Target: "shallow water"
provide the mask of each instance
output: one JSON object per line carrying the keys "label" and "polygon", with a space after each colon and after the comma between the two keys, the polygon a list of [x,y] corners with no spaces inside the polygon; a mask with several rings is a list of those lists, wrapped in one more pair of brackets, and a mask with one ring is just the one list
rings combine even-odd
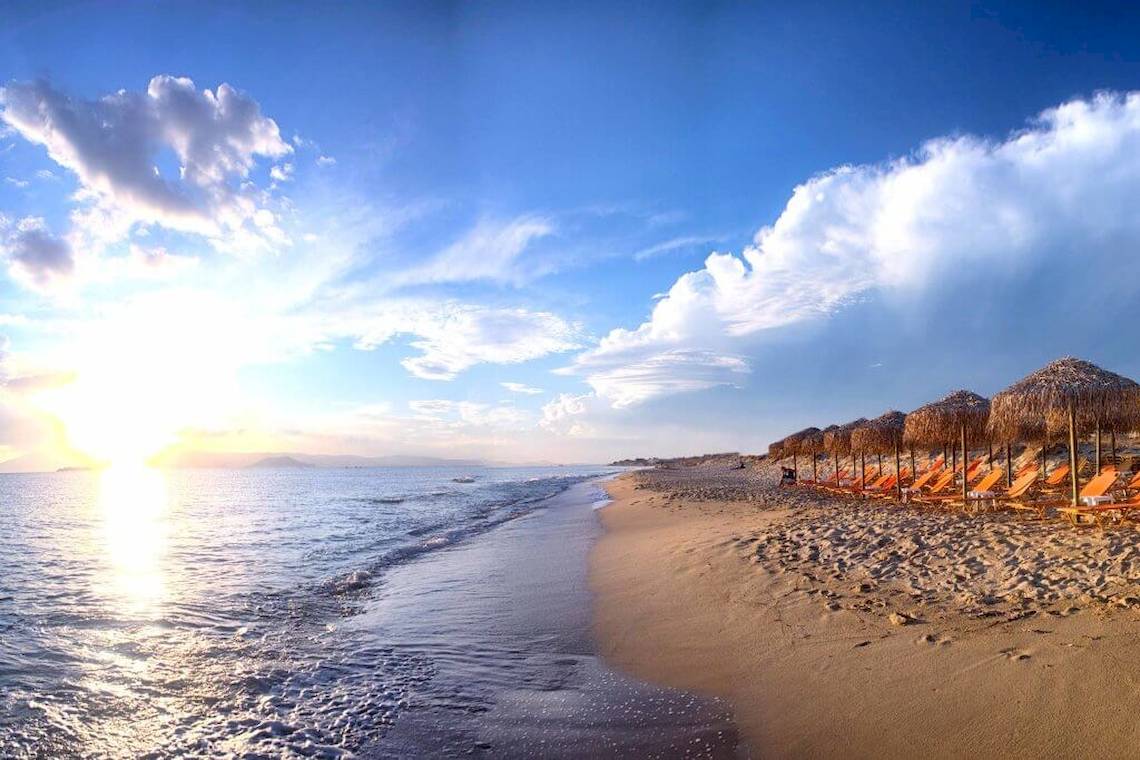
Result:
{"label": "shallow water", "polygon": [[[596,468],[396,469],[80,472],[0,477],[0,550],[7,559],[0,581],[0,742],[5,756],[405,756],[425,753],[533,755],[571,729],[596,736],[588,712],[598,694],[623,696],[645,726],[686,708],[699,741],[710,742],[726,730],[721,713],[687,697],[637,685],[610,672],[590,653],[583,556],[589,522],[567,497],[549,498],[604,471]],[[554,567],[544,585],[524,587],[504,561],[511,551],[561,534],[561,552],[527,553],[531,567]],[[636,731],[622,729],[609,738],[637,747]],[[572,541],[558,521],[564,514],[579,526]],[[554,725],[547,718],[558,710],[571,717]],[[564,589],[548,579],[572,579]],[[552,600],[542,613],[536,599]]]}

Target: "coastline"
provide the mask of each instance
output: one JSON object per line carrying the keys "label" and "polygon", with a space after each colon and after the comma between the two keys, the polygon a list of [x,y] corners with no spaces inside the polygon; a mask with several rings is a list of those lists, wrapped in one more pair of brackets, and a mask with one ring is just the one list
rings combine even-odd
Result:
{"label": "coastline", "polygon": [[[947,544],[930,546],[910,535],[924,513],[877,504],[870,507],[814,500],[803,491],[778,491],[772,474],[749,500],[719,498],[717,489],[686,489],[670,482],[644,488],[648,474],[625,474],[607,485],[614,502],[599,511],[604,531],[590,556],[590,582],[594,595],[594,635],[604,659],[642,680],[726,699],[753,757],[792,757],[1131,756],[1140,738],[1133,708],[1140,675],[1140,618],[1133,598],[1110,593],[1105,567],[1120,568],[1124,588],[1134,585],[1132,534],[1072,530],[1059,524],[1025,526],[1008,517],[938,517]],[[962,566],[949,581],[939,575],[947,548],[960,547]],[[986,550],[991,546],[1016,546],[1012,556],[991,564]],[[881,546],[867,554],[861,546],[873,535]],[[1084,576],[1091,594],[1077,589]],[[899,551],[908,539],[920,544]]]}
{"label": "coastline", "polygon": [[345,621],[343,628],[372,632],[395,656],[423,663],[422,677],[409,686],[405,704],[384,737],[359,749],[362,757],[525,757],[734,758],[738,735],[724,702],[639,681],[614,669],[599,657],[591,633],[591,606],[586,557],[601,531],[595,507],[604,495],[602,480],[595,479],[576,484],[545,501],[539,508],[473,538],[389,570],[379,594],[361,615]]}

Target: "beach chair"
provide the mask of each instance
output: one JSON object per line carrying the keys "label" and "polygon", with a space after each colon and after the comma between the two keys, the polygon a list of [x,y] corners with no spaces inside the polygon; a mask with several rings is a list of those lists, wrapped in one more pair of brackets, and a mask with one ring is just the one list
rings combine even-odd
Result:
{"label": "beach chair", "polygon": [[998,494],[992,490],[1005,474],[1003,468],[994,468],[983,478],[977,483],[973,489],[968,492],[966,502],[963,506],[966,512],[971,511],[971,506],[977,509],[987,502],[994,502]]}
{"label": "beach chair", "polygon": [[1124,486],[1124,491],[1129,492],[1140,489],[1140,471],[1136,471]]}
{"label": "beach chair", "polygon": [[844,484],[837,488],[833,486],[830,490],[836,493],[860,495],[874,481],[872,479],[876,478],[878,471],[876,465],[868,468],[865,478],[856,474],[852,482]]}
{"label": "beach chair", "polygon": [[1068,477],[1070,469],[1069,465],[1061,465],[1048,475],[1045,481],[1045,486],[1054,487],[1061,485],[1064,480]]}
{"label": "beach chair", "polygon": [[925,493],[919,492],[908,493],[907,498],[908,502],[912,500],[922,502],[928,501],[933,496],[935,497],[945,493],[946,489],[952,486],[954,482],[956,473],[951,470],[946,470],[938,477]]}
{"label": "beach chair", "polygon": [[[991,501],[996,498],[996,494],[991,490],[1004,475],[1004,471],[999,468],[994,468],[967,493],[967,499],[963,507],[968,510],[972,502],[978,502]],[[961,494],[957,492],[931,494],[923,498],[923,501],[945,503],[961,499]]]}
{"label": "beach chair", "polygon": [[[1086,512],[1093,514],[1112,510],[1103,509],[1099,510],[1095,507],[1107,505],[1092,504],[1083,506],[1072,507],[1069,501],[1052,498],[1033,501],[1023,502],[1010,502],[1007,506],[1012,509],[1036,514],[1039,520],[1044,518],[1048,509],[1055,508],[1064,515],[1076,526],[1082,517],[1073,513]],[[1079,500],[1093,500],[1109,497],[1110,492],[1117,480],[1116,472],[1099,475],[1090,480],[1079,492]],[[1120,511],[1128,508],[1123,506],[1117,506],[1114,511]]]}
{"label": "beach chair", "polygon": [[874,484],[863,491],[863,496],[871,498],[878,498],[889,495],[893,497],[898,479],[896,475],[886,475]]}
{"label": "beach chair", "polygon": [[941,471],[938,469],[930,469],[925,472],[916,479],[906,490],[919,490],[925,486]]}
{"label": "beach chair", "polygon": [[1010,486],[1005,492],[998,495],[997,501],[1016,499],[1023,497],[1036,482],[1038,477],[1038,472],[1036,468],[1032,468],[1024,472],[1016,479],[1012,482]]}

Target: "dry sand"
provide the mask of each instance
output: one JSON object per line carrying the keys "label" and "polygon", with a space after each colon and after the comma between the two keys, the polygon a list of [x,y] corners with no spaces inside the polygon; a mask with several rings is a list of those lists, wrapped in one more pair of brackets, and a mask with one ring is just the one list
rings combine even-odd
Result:
{"label": "dry sand", "polygon": [[1039,522],[1004,514],[969,517],[876,503],[864,505],[817,496],[805,489],[776,489],[774,470],[690,470],[626,474],[609,485],[614,502],[600,511],[605,530],[591,557],[591,584],[595,594],[595,631],[603,656],[642,679],[726,698],[753,757],[1135,757],[1140,751],[1140,561],[1136,527],[1077,530],[1059,521]]}

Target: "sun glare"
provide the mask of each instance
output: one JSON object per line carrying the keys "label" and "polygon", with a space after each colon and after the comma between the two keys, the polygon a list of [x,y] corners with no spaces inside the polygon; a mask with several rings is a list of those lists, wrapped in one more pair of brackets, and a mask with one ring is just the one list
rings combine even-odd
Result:
{"label": "sun glare", "polygon": [[111,573],[109,586],[122,600],[125,607],[135,612],[153,611],[163,593],[164,585],[160,562],[165,550],[165,519],[167,496],[165,476],[161,471],[139,465],[117,464],[100,473],[99,504],[103,526],[104,546]]}
{"label": "sun glare", "polygon": [[46,410],[61,421],[69,446],[102,465],[136,466],[178,442],[183,431],[215,425],[229,398],[235,366],[215,338],[224,327],[183,306],[152,304],[89,331],[84,340],[76,340],[78,356],[67,357],[74,368],[74,382],[42,393],[39,401]]}

